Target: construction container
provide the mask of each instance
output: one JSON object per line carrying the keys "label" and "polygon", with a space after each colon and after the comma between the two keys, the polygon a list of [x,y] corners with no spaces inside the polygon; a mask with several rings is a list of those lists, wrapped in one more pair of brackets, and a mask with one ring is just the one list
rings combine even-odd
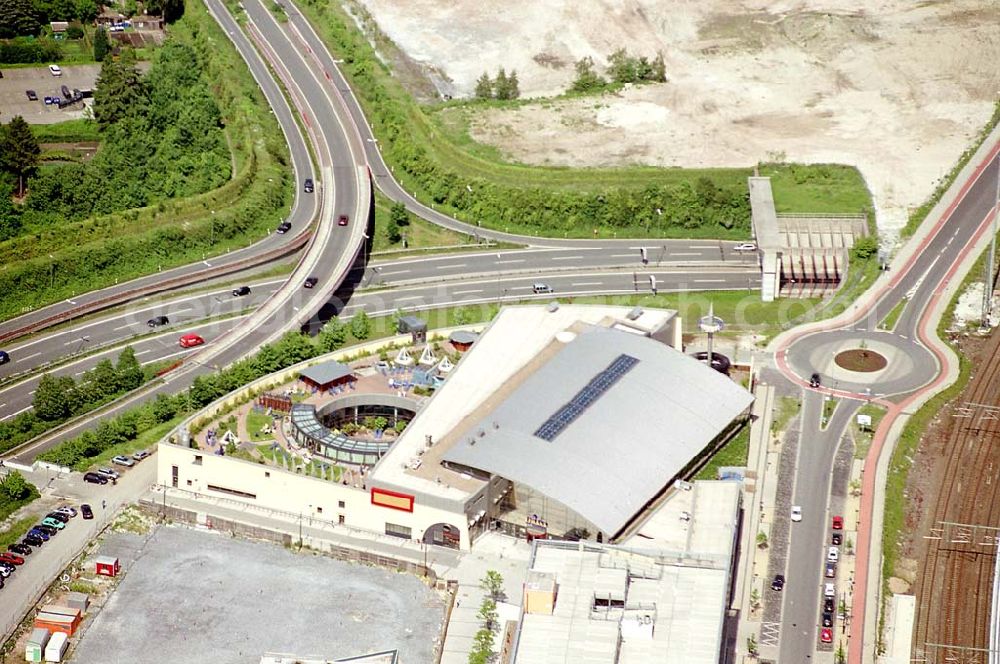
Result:
{"label": "construction container", "polygon": [[80,592],[72,592],[67,595],[65,603],[67,607],[79,610],[81,613],[85,613],[89,606],[89,597],[87,594]]}
{"label": "construction container", "polygon": [[25,656],[26,662],[42,662],[44,658],[44,650],[50,638],[51,634],[47,629],[41,628],[34,628],[31,633],[26,644]]}
{"label": "construction container", "polygon": [[59,632],[64,633],[68,636],[72,636],[80,625],[82,614],[78,609],[53,605],[45,605],[34,618],[34,627],[46,629],[54,633]]}
{"label": "construction container", "polygon": [[52,636],[45,648],[45,662],[61,662],[63,656],[68,648],[68,636],[64,633],[59,632],[52,635]]}
{"label": "construction container", "polygon": [[96,574],[114,577],[117,576],[120,570],[120,562],[117,557],[109,556],[100,556],[95,559],[96,569]]}

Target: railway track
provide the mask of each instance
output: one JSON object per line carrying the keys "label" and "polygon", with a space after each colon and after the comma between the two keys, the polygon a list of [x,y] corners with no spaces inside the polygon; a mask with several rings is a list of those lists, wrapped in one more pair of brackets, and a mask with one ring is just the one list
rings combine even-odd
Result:
{"label": "railway track", "polygon": [[[986,653],[968,649],[986,649],[989,643],[989,625],[994,563],[997,547],[986,542],[982,532],[968,532],[952,527],[937,532],[933,530],[943,522],[1000,527],[1000,420],[982,417],[983,412],[974,412],[970,418],[955,418],[950,404],[938,415],[945,419],[942,436],[946,456],[944,476],[932,508],[929,533],[941,538],[928,540],[926,555],[918,564],[915,594],[917,599],[913,648],[914,659],[932,664],[948,661],[986,664]],[[980,370],[957,400],[1000,407],[1000,334],[994,334],[987,342]]]}

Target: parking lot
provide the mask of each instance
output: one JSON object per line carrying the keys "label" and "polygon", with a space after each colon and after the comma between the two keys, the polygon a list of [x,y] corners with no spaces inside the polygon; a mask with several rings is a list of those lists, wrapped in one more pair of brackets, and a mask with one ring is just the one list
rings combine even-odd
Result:
{"label": "parking lot", "polygon": [[[55,105],[47,106],[43,100],[45,96],[62,96],[60,89],[63,84],[70,89],[91,90],[100,72],[100,64],[87,65],[67,65],[61,67],[62,75],[57,77],[52,75],[46,66],[15,68],[0,68],[4,75],[0,82],[0,121],[7,123],[16,115],[20,115],[30,124],[50,124],[83,116],[83,104],[78,103],[60,110]],[[38,101],[29,101],[25,91],[30,89],[35,91],[38,97]]]}
{"label": "parking lot", "polygon": [[355,565],[308,553],[296,553],[272,544],[246,541],[180,526],[159,527],[145,545],[142,536],[114,532],[101,546],[101,554],[120,556],[127,575],[86,632],[71,661],[86,664],[108,664],[154,660],[159,664],[200,662],[235,663],[256,662],[265,651],[333,659],[398,648],[401,661],[410,664],[431,664],[445,611],[442,598],[415,577],[379,569]]}

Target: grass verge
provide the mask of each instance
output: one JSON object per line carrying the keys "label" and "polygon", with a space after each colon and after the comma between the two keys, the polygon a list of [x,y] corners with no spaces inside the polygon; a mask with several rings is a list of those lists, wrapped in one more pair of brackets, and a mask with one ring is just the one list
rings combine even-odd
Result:
{"label": "grass verge", "polygon": [[772,419],[771,434],[777,434],[783,431],[789,423],[799,412],[801,408],[801,400],[796,397],[779,397],[776,410]]}
{"label": "grass verge", "polygon": [[861,460],[865,459],[866,457],[875,432],[880,424],[882,419],[886,413],[886,409],[878,405],[869,403],[860,408],[857,415],[866,415],[871,417],[872,423],[870,427],[862,427],[857,424],[856,418],[853,425],[854,429],[854,440],[855,444],[854,453],[855,458]]}
{"label": "grass verge", "polygon": [[750,426],[748,422],[717,452],[713,455],[703,468],[695,476],[695,480],[712,480],[717,479],[718,468],[729,466],[745,467],[747,463],[749,444]]}
{"label": "grass verge", "polygon": [[881,322],[879,327],[884,330],[890,331],[894,330],[895,325],[909,300],[902,299],[892,309]]}
{"label": "grass verge", "polygon": [[33,527],[38,520],[36,517],[27,517],[18,520],[12,524],[9,529],[0,533],[0,549],[6,551],[10,545],[14,544],[21,541],[26,533]]}

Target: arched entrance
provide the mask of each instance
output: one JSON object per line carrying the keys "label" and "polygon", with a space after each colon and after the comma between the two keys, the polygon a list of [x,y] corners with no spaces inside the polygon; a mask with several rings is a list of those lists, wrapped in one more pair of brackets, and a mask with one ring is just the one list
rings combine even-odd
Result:
{"label": "arched entrance", "polygon": [[426,544],[431,544],[456,549],[460,549],[460,532],[458,528],[450,524],[444,523],[436,523],[428,528],[425,532],[422,541]]}

